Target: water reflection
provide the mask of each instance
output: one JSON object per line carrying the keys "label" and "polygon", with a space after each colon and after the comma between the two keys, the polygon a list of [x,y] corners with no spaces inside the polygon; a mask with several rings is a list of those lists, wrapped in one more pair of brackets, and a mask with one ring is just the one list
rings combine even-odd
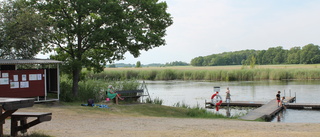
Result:
{"label": "water reflection", "polygon": [[226,111],[226,115],[227,117],[231,117],[231,111],[229,106],[227,106]]}
{"label": "water reflection", "polygon": [[285,121],[285,117],[284,116],[286,112],[286,109],[283,109],[283,110],[279,112],[276,116],[277,122]]}
{"label": "water reflection", "polygon": [[300,109],[287,109],[279,115],[280,119],[279,121],[278,118],[278,117],[272,120],[271,122],[275,122],[290,123],[320,123],[320,119],[318,118],[320,115],[320,111],[318,110],[314,110]]}

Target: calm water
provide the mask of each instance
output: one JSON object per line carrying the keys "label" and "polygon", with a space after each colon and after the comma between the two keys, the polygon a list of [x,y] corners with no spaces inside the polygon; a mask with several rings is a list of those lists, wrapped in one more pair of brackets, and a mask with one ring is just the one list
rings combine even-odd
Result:
{"label": "calm water", "polygon": [[[227,87],[229,87],[231,92],[231,100],[238,101],[263,101],[267,102],[274,99],[277,91],[282,91],[281,96],[297,96],[297,103],[320,103],[320,81],[248,81],[226,82],[212,82],[190,81],[145,81],[149,92],[152,99],[157,98],[163,100],[163,105],[173,106],[178,103],[187,105],[192,107],[196,106],[205,107],[205,101],[209,101],[212,94],[214,94],[213,89],[214,86],[220,86],[220,95],[225,99],[225,92]],[[320,110],[301,110],[287,109],[274,118],[271,122],[299,123],[320,123],[320,119],[314,119],[320,116]],[[232,116],[237,115],[241,113],[246,113],[251,110],[243,109],[245,110],[235,109],[220,109],[220,111],[216,112],[213,110],[208,110],[213,112]]]}

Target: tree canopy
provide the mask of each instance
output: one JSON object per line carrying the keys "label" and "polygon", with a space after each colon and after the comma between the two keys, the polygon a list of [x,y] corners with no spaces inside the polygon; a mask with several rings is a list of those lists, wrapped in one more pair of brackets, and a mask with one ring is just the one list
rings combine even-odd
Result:
{"label": "tree canopy", "polygon": [[107,62],[124,59],[124,55],[127,51],[135,57],[139,57],[141,50],[149,50],[166,44],[164,38],[166,34],[166,28],[170,26],[173,22],[170,14],[166,12],[167,8],[167,3],[156,0],[32,0],[35,8],[38,9],[39,13],[49,21],[51,36],[50,43],[55,49],[57,55],[50,57],[54,59],[65,61],[65,70],[70,72],[73,76],[73,94],[77,96],[79,76],[82,67],[86,67],[92,69],[96,72],[102,71]]}
{"label": "tree canopy", "polygon": [[172,62],[166,63],[165,66],[188,66],[189,64],[185,62],[179,61],[174,61]]}
{"label": "tree canopy", "polygon": [[191,59],[191,65],[196,66],[207,66],[230,65],[249,65],[254,66],[254,64],[266,65],[269,64],[313,64],[320,63],[320,46],[312,44],[308,44],[303,47],[294,47],[289,50],[285,50],[282,46],[272,47],[267,50],[246,50],[231,52],[226,52],[218,54],[214,54],[206,56],[202,56]]}
{"label": "tree canopy", "polygon": [[47,46],[48,33],[47,33],[49,28],[45,19],[37,13],[35,9],[29,6],[27,2],[23,0],[9,0],[5,1],[2,1],[0,5],[0,19],[1,17],[0,24],[0,57],[4,59],[28,59],[32,58]]}

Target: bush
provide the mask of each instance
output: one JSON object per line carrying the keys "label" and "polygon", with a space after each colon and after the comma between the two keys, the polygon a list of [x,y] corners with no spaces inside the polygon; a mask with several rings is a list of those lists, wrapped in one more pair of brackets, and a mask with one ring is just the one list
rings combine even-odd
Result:
{"label": "bush", "polygon": [[157,97],[158,98],[156,98],[153,100],[152,100],[149,98],[146,99],[146,103],[153,104],[162,105],[163,101],[164,100],[162,100]]}
{"label": "bush", "polygon": [[139,88],[140,84],[139,82],[135,80],[117,81],[110,81],[100,80],[86,79],[79,82],[79,86],[78,95],[77,97],[74,97],[72,91],[72,80],[70,79],[66,76],[62,76],[61,78],[60,91],[60,99],[61,101],[70,102],[78,101],[85,102],[89,99],[93,99],[96,101],[94,102],[99,102],[103,100],[105,98],[106,92],[108,85],[113,85],[115,89],[120,90],[135,90]]}

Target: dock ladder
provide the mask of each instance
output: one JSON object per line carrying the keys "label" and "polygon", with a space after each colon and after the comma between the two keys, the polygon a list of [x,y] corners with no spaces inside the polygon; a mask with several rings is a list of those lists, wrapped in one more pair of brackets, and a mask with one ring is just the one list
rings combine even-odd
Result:
{"label": "dock ladder", "polygon": [[150,93],[149,95],[148,89],[144,80],[143,83],[141,85],[140,89],[141,89],[148,94],[145,95],[143,92],[143,95],[140,96],[142,96],[141,101],[143,100],[143,96],[148,96],[151,101]]}

